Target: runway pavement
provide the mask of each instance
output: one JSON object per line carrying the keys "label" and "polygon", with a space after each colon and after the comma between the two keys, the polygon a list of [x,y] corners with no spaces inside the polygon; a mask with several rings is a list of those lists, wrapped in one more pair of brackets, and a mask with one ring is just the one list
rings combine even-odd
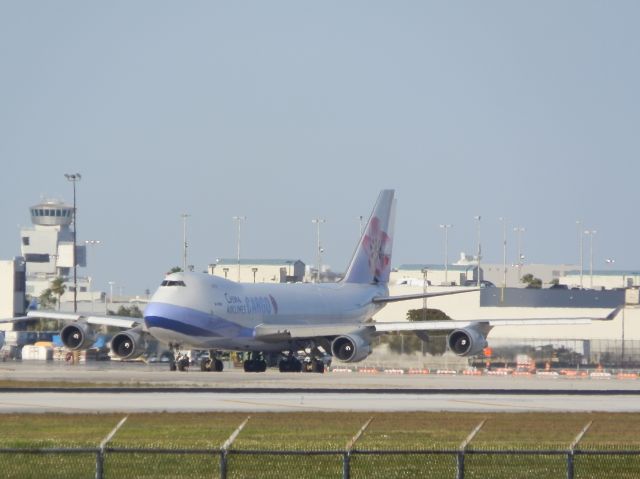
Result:
{"label": "runway pavement", "polygon": [[[554,411],[581,412],[585,411],[640,412],[640,381],[615,379],[583,379],[524,377],[405,375],[342,373],[311,374],[281,373],[271,370],[264,373],[246,373],[234,370],[219,373],[194,371],[184,372],[169,372],[166,365],[91,363],[72,366],[60,363],[0,362],[0,380],[37,382],[41,385],[55,385],[59,382],[76,383],[81,387],[73,390],[21,391],[5,389],[0,395],[0,413],[33,412],[78,412],[227,411],[253,412],[282,411],[462,411]],[[102,386],[99,390],[89,391],[83,388],[89,384]]]}
{"label": "runway pavement", "polygon": [[326,390],[361,389],[411,390],[418,389],[436,390],[443,389],[494,390],[519,391],[523,390],[576,391],[603,391],[616,390],[640,392],[640,380],[601,379],[556,377],[475,376],[423,375],[368,374],[336,372],[322,374],[304,373],[280,373],[274,369],[263,373],[245,373],[239,369],[226,370],[222,373],[200,372],[196,367],[187,372],[169,371],[166,364],[125,363],[113,362],[92,362],[84,364],[70,365],[60,362],[0,362],[0,381],[58,382],[120,386],[187,387],[257,389],[261,388],[276,389],[321,389]]}

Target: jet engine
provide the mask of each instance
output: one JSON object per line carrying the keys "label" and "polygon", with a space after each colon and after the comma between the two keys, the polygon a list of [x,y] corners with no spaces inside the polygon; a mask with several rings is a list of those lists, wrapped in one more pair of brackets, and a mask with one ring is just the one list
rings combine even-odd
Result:
{"label": "jet engine", "polygon": [[333,356],[344,362],[356,362],[361,361],[371,354],[372,350],[370,342],[358,335],[344,335],[334,339],[331,344],[331,351]]}
{"label": "jet engine", "polygon": [[131,329],[117,334],[111,339],[111,350],[113,354],[122,359],[133,359],[143,354],[146,348],[146,343],[145,339],[140,331],[135,329]]}
{"label": "jet engine", "polygon": [[68,348],[72,350],[81,350],[88,349],[96,341],[97,334],[89,324],[82,322],[77,322],[64,326],[60,332],[61,342]]}
{"label": "jet engine", "polygon": [[485,334],[477,329],[471,327],[466,329],[458,329],[453,331],[448,335],[447,342],[451,350],[458,356],[471,356],[479,353],[488,345]]}

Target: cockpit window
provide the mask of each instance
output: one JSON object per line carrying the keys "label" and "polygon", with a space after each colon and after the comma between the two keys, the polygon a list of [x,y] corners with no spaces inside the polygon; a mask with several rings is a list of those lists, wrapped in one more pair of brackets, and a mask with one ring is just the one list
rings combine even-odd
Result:
{"label": "cockpit window", "polygon": [[161,286],[181,286],[185,287],[187,285],[183,282],[185,281],[178,280],[180,281],[165,280],[163,282],[162,280]]}

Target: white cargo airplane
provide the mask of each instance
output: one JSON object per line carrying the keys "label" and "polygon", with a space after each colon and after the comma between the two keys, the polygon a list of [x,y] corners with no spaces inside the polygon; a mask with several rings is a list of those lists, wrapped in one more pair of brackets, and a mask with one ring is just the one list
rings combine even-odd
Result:
{"label": "white cargo airplane", "polygon": [[[26,318],[43,318],[60,319],[67,323],[61,330],[61,341],[71,350],[89,349],[96,337],[95,326],[106,325],[126,329],[112,337],[111,346],[113,354],[126,360],[143,355],[147,338],[151,336],[175,348],[207,349],[213,351],[243,351],[252,353],[244,365],[245,372],[264,372],[267,364],[261,353],[288,353],[279,360],[280,371],[301,371],[301,364],[294,352],[307,350],[312,361],[311,371],[324,371],[323,356],[330,354],[344,362],[359,362],[372,352],[372,340],[379,335],[391,332],[412,331],[424,338],[433,332],[448,333],[447,341],[450,349],[459,356],[478,355],[487,344],[486,336],[493,327],[499,325],[535,325],[586,324],[596,319],[612,319],[618,311],[612,312],[607,318],[531,319],[460,321],[455,320],[420,322],[374,322],[371,318],[389,302],[461,293],[470,290],[396,296],[389,296],[388,285],[390,271],[395,203],[393,190],[382,190],[343,279],[336,283],[262,284],[233,282],[219,277],[200,273],[180,272],[167,275],[145,309],[143,319],[30,310]],[[222,370],[222,362],[213,356],[204,366],[204,370]]]}

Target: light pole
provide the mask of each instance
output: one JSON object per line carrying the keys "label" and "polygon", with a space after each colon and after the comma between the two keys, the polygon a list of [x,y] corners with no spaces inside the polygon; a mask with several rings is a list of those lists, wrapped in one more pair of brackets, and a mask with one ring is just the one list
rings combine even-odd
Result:
{"label": "light pole", "polygon": [[241,267],[240,266],[241,231],[241,222],[246,220],[248,218],[245,216],[233,216],[233,220],[237,222],[237,270],[238,274],[237,281],[240,282]]}
{"label": "light pole", "polygon": [[499,217],[499,219],[503,224],[503,281],[501,291],[501,303],[504,303],[505,296],[505,292],[507,281],[507,267],[506,263],[507,255],[507,235],[506,230],[507,226],[505,217]]}
{"label": "light pole", "polygon": [[185,213],[183,213],[180,215],[183,221],[183,266],[182,271],[185,272],[187,271],[187,258],[188,256],[187,251],[188,247],[187,236],[187,219],[192,215]]}
{"label": "light pole", "polygon": [[584,262],[584,237],[582,227],[582,220],[576,220],[577,232],[579,247],[580,276],[580,289],[583,289],[583,284]]}
{"label": "light pole", "polygon": [[522,253],[522,233],[526,231],[525,227],[518,226],[513,228],[513,230],[517,236],[517,257],[518,277],[518,281],[522,280],[521,279],[522,267],[522,261],[524,257]]}
{"label": "light pole", "polygon": [[[93,293],[91,289],[91,284],[92,278],[88,276],[89,286],[89,292],[91,300],[92,309],[92,313],[94,310],[94,300]],[[101,240],[85,240],[85,245],[88,246],[97,246],[101,244]]]}
{"label": "light pole", "polygon": [[596,233],[597,235],[597,230],[585,230],[584,233],[585,235],[589,236],[590,240],[590,289],[593,289],[593,237]]}
{"label": "light pole", "polygon": [[108,283],[110,287],[110,291],[109,304],[111,306],[113,306],[113,288],[116,283],[113,281],[109,281]]}
{"label": "light pole", "polygon": [[255,285],[256,281],[256,274],[258,270],[258,268],[256,267],[252,267],[251,269],[253,273],[253,282]]}
{"label": "light pole", "polygon": [[320,281],[321,272],[322,254],[323,250],[321,246],[320,233],[320,225],[327,221],[323,218],[316,218],[312,219],[312,224],[316,224],[317,228],[317,269],[316,282],[319,283]]}
{"label": "light pole", "polygon": [[74,312],[77,312],[77,265],[76,256],[77,228],[77,219],[76,196],[76,183],[81,180],[81,173],[74,173],[72,174],[64,174],[65,178],[73,184],[73,226],[74,224],[73,233],[73,251],[72,258],[73,262],[74,284]]}
{"label": "light pole", "polygon": [[481,238],[480,233],[481,217],[482,216],[478,215],[473,217],[477,222],[477,287],[480,288],[481,286],[481,275],[480,271],[481,265]]}
{"label": "light pole", "polygon": [[423,295],[424,293],[423,302],[423,320],[426,321],[427,319],[427,288],[428,284],[427,279],[428,269],[423,267],[422,271],[423,275]]}
{"label": "light pole", "polygon": [[444,256],[445,278],[445,284],[448,285],[448,230],[454,225],[450,224],[441,224],[438,226],[444,230]]}

